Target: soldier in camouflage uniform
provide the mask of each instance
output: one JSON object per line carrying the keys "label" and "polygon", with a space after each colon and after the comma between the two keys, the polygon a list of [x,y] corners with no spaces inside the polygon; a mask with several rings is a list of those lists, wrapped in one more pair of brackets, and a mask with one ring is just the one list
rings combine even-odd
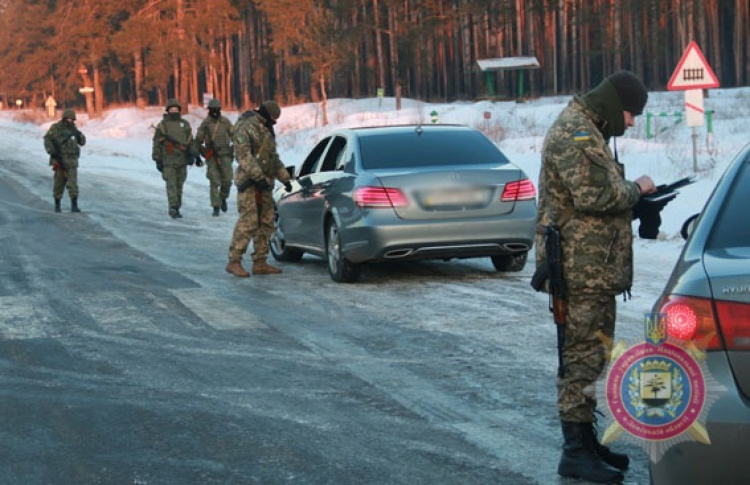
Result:
{"label": "soldier in camouflage uniform", "polygon": [[152,142],[152,157],[166,185],[168,201],[169,214],[173,219],[182,217],[180,211],[182,200],[183,186],[187,176],[187,166],[196,163],[198,167],[202,165],[197,148],[194,142],[191,128],[188,122],[181,117],[181,105],[177,99],[170,99],[166,105],[166,111],[162,120],[156,127]]}
{"label": "soldier in camouflage uniform", "polygon": [[71,200],[71,212],[80,212],[78,205],[78,187],[77,172],[80,154],[80,146],[85,146],[86,138],[80,130],[75,126],[76,114],[72,109],[65,109],[61,120],[51,126],[44,137],[44,143],[45,149],[50,156],[50,164],[54,169],[53,186],[54,207],[56,212],[61,212],[61,199],[66,186]]}
{"label": "soldier in camouflage uniform", "polygon": [[277,152],[273,126],[280,115],[280,106],[274,101],[265,101],[258,110],[245,112],[238,120],[235,126],[233,139],[238,163],[233,180],[238,188],[237,202],[239,214],[234,230],[228,256],[229,262],[225,270],[238,277],[248,277],[249,273],[242,267],[241,262],[252,238],[254,247],[252,272],[257,275],[281,273],[281,269],[268,265],[266,260],[269,250],[269,241],[274,229],[274,202],[272,196],[272,189],[275,180],[282,181],[287,191],[291,191],[290,175],[281,162]]}
{"label": "soldier in camouflage uniform", "polygon": [[[558,471],[561,476],[583,478],[600,484],[623,480],[622,471],[629,467],[628,455],[613,452],[599,443],[593,423],[596,405],[595,384],[605,367],[615,330],[615,296],[620,293],[630,294],[633,274],[632,231],[632,209],[642,194],[653,193],[656,189],[650,177],[642,176],[634,181],[626,181],[623,167],[608,145],[610,137],[622,135],[642,112],[647,100],[647,90],[640,79],[629,71],[618,71],[583,96],[574,98],[555,121],[545,138],[539,184],[540,192],[537,221],[539,229],[551,223],[560,226],[562,253],[562,270],[567,292],[564,345],[562,349],[563,375],[558,378],[558,409],[565,441]],[[545,246],[542,231],[537,231],[537,266],[546,265]]]}
{"label": "soldier in camouflage uniform", "polygon": [[234,158],[234,149],[232,144],[233,126],[229,119],[221,115],[221,105],[219,100],[211,99],[208,104],[209,116],[205,118],[199,127],[196,134],[196,142],[206,161],[207,171],[206,175],[210,185],[210,202],[213,209],[213,216],[219,216],[219,210],[227,212],[227,202],[233,178],[232,165]]}

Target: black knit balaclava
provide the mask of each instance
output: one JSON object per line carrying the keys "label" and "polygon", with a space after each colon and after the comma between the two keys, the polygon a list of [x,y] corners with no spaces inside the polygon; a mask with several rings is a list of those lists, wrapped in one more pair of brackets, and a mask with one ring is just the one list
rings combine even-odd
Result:
{"label": "black knit balaclava", "polygon": [[648,96],[647,91],[641,80],[634,73],[627,71],[618,71],[607,78],[589,92],[582,96],[583,102],[603,120],[600,129],[606,140],[614,136],[620,136],[624,134],[626,128],[623,113],[626,109],[635,115],[639,115],[643,112]]}

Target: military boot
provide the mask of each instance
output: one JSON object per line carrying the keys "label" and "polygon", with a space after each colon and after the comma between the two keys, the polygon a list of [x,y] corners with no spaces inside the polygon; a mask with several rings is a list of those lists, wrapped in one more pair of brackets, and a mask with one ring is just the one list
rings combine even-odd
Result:
{"label": "military boot", "polygon": [[278,274],[282,272],[281,269],[270,265],[264,260],[256,260],[253,265],[252,272],[256,275],[261,275]]}
{"label": "military boot", "polygon": [[222,212],[227,212],[228,209],[227,204],[226,198],[225,198],[221,200],[221,205],[220,207]]}
{"label": "military boot", "polygon": [[169,212],[170,217],[174,218],[172,219],[182,218],[182,216],[180,213],[178,208],[176,207],[170,207]]}
{"label": "military boot", "polygon": [[213,207],[213,217],[217,217],[220,215],[220,211],[219,213],[220,208],[218,207]]}
{"label": "military boot", "polygon": [[592,442],[595,450],[598,455],[606,464],[623,471],[627,470],[629,466],[629,457],[625,454],[613,452],[608,447],[601,444],[598,439],[596,429],[593,423],[587,423],[588,427],[585,431],[588,435],[588,439]]}
{"label": "military boot", "polygon": [[55,212],[61,212],[61,199],[59,198],[55,198],[54,201],[54,208]]}
{"label": "military boot", "polygon": [[75,212],[77,213],[81,212],[78,206],[77,201],[77,197],[73,197],[75,198],[71,198],[71,212]]}
{"label": "military boot", "polygon": [[625,478],[621,471],[606,464],[597,453],[591,435],[587,430],[592,425],[589,423],[562,421],[562,429],[565,442],[563,446],[563,452],[558,467],[558,474],[563,477],[584,479],[592,482],[609,484],[614,483],[619,483]]}
{"label": "military boot", "polygon": [[250,275],[242,266],[241,261],[230,261],[226,267],[227,272],[241,278],[249,277]]}

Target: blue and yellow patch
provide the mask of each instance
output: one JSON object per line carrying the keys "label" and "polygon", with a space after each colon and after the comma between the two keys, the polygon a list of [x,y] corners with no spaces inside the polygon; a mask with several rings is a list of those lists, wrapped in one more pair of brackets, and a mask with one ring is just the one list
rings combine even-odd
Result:
{"label": "blue and yellow patch", "polygon": [[585,131],[578,131],[574,133],[573,137],[574,141],[589,141],[590,137],[589,132]]}

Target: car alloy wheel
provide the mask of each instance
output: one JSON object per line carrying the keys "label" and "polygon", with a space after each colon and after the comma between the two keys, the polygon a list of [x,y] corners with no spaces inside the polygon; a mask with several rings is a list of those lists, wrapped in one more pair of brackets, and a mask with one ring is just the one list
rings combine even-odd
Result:
{"label": "car alloy wheel", "polygon": [[327,236],[327,255],[328,267],[331,278],[337,282],[353,282],[357,280],[359,276],[359,268],[348,261],[342,256],[340,243],[339,230],[335,221],[331,220],[328,225]]}
{"label": "car alloy wheel", "polygon": [[497,271],[504,272],[519,272],[524,269],[528,255],[528,251],[519,252],[508,254],[491,256],[492,263]]}
{"label": "car alloy wheel", "polygon": [[303,251],[296,248],[291,248],[286,245],[284,237],[278,226],[278,213],[276,216],[275,229],[269,241],[269,248],[271,253],[275,260],[282,262],[296,262],[300,261],[304,253]]}

